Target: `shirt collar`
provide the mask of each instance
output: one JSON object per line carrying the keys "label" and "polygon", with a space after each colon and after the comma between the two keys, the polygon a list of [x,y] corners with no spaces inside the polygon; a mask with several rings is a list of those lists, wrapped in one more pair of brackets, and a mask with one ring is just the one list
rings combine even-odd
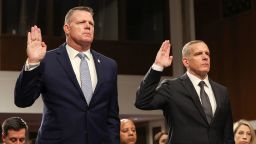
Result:
{"label": "shirt collar", "polygon": [[205,79],[202,80],[197,77],[189,72],[188,70],[187,73],[187,74],[189,78],[192,82],[194,86],[198,86],[198,85],[200,81],[204,81],[207,87],[211,86],[210,85],[208,77],[208,74],[205,78]]}
{"label": "shirt collar", "polygon": [[[76,50],[67,44],[66,47],[69,57],[73,59],[77,57],[77,54],[80,52]],[[92,59],[92,55],[90,49],[86,50],[88,51],[83,51],[83,53],[87,56],[85,57],[89,60]]]}

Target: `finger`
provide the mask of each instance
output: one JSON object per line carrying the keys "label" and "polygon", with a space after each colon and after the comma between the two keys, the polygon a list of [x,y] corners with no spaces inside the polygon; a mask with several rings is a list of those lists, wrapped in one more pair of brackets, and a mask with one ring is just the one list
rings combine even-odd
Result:
{"label": "finger", "polygon": [[38,40],[41,41],[42,41],[41,29],[39,27],[38,29]]}
{"label": "finger", "polygon": [[167,40],[165,40],[163,46],[163,51],[166,51],[168,49],[169,41]]}
{"label": "finger", "polygon": [[170,55],[170,44],[169,40],[167,41],[166,42],[165,49],[168,55],[169,53]]}
{"label": "finger", "polygon": [[170,61],[172,61],[173,60],[173,56],[169,56]]}
{"label": "finger", "polygon": [[34,41],[35,39],[35,27],[33,27],[35,26],[31,27],[31,41]]}
{"label": "finger", "polygon": [[38,27],[35,25],[35,40],[39,40],[39,38],[40,32],[38,31],[40,31]]}
{"label": "finger", "polygon": [[45,47],[46,46],[45,42],[43,42],[41,43],[42,47]]}
{"label": "finger", "polygon": [[165,40],[164,43],[163,41],[159,50],[160,51],[162,51],[164,46]]}
{"label": "finger", "polygon": [[169,67],[171,65],[173,60],[173,56],[169,56]]}
{"label": "finger", "polygon": [[28,32],[27,35],[27,44],[30,44],[31,42],[31,32]]}
{"label": "finger", "polygon": [[169,43],[166,39],[166,41],[164,41],[161,52],[161,55],[168,55],[170,50],[169,49]]}
{"label": "finger", "polygon": [[46,48],[48,46],[44,43],[46,42],[42,42],[41,44],[43,48]]}

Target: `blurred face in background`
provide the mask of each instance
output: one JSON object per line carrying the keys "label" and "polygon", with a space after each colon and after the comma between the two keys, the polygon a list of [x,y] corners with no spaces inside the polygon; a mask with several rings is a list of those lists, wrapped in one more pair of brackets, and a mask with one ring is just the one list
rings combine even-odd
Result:
{"label": "blurred face in background", "polygon": [[159,140],[159,144],[167,144],[168,140],[168,135],[167,134],[163,134],[160,138]]}
{"label": "blurred face in background", "polygon": [[235,143],[236,144],[250,144],[252,136],[251,137],[251,132],[249,127],[246,125],[241,125],[241,127],[240,125],[234,135]]}
{"label": "blurred face in background", "polygon": [[121,144],[135,144],[137,140],[136,128],[135,127],[134,123],[130,120],[126,119],[122,119],[121,121],[120,128],[120,138]]}
{"label": "blurred face in background", "polygon": [[26,136],[26,129],[24,128],[25,129],[21,129],[17,131],[13,130],[12,129],[8,130],[8,134],[6,135],[2,134],[2,139],[4,144],[25,144]]}

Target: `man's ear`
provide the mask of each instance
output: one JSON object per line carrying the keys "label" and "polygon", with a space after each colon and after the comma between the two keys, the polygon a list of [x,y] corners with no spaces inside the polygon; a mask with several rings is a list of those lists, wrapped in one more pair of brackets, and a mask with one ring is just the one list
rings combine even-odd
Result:
{"label": "man's ear", "polygon": [[66,24],[64,24],[63,27],[63,29],[66,35],[69,34],[69,26]]}
{"label": "man's ear", "polygon": [[184,57],[183,56],[182,61],[184,66],[187,67],[188,67],[189,61],[188,63],[188,58]]}
{"label": "man's ear", "polygon": [[4,144],[6,140],[5,141],[6,137],[2,132],[2,140]]}

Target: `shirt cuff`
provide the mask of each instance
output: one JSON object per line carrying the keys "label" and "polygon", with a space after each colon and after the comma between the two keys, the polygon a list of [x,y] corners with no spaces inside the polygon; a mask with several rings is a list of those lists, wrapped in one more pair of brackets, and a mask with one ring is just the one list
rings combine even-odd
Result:
{"label": "shirt cuff", "polygon": [[40,64],[40,62],[36,63],[28,63],[28,59],[27,58],[25,65],[25,71],[29,71],[33,70],[39,66]]}
{"label": "shirt cuff", "polygon": [[152,66],[152,69],[158,71],[162,72],[164,69],[165,68],[154,63]]}

